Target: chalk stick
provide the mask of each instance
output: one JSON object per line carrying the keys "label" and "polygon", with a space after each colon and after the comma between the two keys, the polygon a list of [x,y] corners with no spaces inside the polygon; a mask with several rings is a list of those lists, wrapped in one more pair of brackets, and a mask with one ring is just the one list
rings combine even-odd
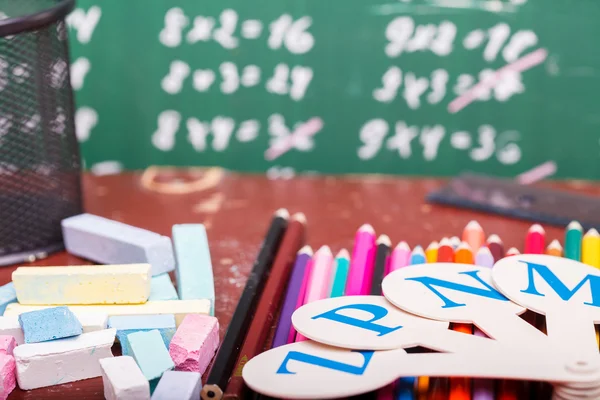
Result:
{"label": "chalk stick", "polygon": [[15,360],[13,356],[2,353],[0,356],[0,400],[6,400],[10,394],[16,387],[16,375],[15,371],[16,367]]}
{"label": "chalk stick", "polygon": [[149,264],[129,264],[125,265],[103,265],[56,267],[19,267],[11,274],[19,303],[26,305],[60,305],[71,304],[75,305],[96,304],[136,304],[146,302],[150,294],[151,280],[151,269]]}
{"label": "chalk stick", "polygon": [[162,338],[157,329],[145,332],[135,332],[128,335],[128,339],[131,347],[131,353],[147,380],[150,381],[160,378],[165,371],[171,370],[175,367],[167,349],[164,345]]}
{"label": "chalk stick", "polygon": [[14,349],[14,356],[16,363],[17,379],[20,389],[27,390],[56,385],[101,376],[100,359],[112,357],[111,346],[113,345],[116,331],[114,328],[86,333],[75,337],[46,342],[20,345]]}
{"label": "chalk stick", "polygon": [[15,348],[17,344],[15,339],[13,336],[7,335],[0,335],[0,353],[9,355],[13,355],[14,348]]}
{"label": "chalk stick", "polygon": [[166,348],[168,348],[171,341],[176,331],[176,324],[174,315],[168,315],[119,316],[115,316],[110,318],[108,323],[109,327],[117,329],[117,338],[120,343],[123,355],[131,355],[131,349],[127,336],[132,333],[139,331],[147,331],[157,329],[160,333]]}
{"label": "chalk stick", "polygon": [[[99,305],[67,306],[77,315],[84,313],[101,313],[109,316],[126,315],[141,315],[164,314],[174,314],[178,326],[187,314],[208,314],[210,310],[210,301],[203,299],[201,300],[183,300],[161,301],[150,301],[144,304],[128,305]],[[5,316],[18,315],[26,312],[48,308],[51,306],[36,306],[22,305],[18,303],[14,303],[7,306]]]}
{"label": "chalk stick", "polygon": [[152,396],[151,400],[171,400],[175,399],[182,400],[195,400],[200,399],[201,381],[201,374],[194,372],[172,371],[165,371]]}
{"label": "chalk stick", "polygon": [[25,343],[35,343],[65,338],[79,335],[83,333],[82,325],[73,313],[65,306],[60,307],[56,307],[35,311],[27,312],[19,315],[19,322],[23,331]]}
{"label": "chalk stick", "polygon": [[179,298],[184,300],[197,299],[209,299],[211,302],[211,310],[210,315],[214,315],[214,307],[215,297],[213,272],[211,259],[205,227],[200,224],[185,224],[181,225],[173,225],[172,232],[176,261],[176,271],[178,292]]}
{"label": "chalk stick", "polygon": [[7,305],[11,303],[17,302],[16,292],[14,288],[13,282],[9,282],[9,283],[0,287],[0,315],[4,315],[3,314]]}
{"label": "chalk stick", "polygon": [[202,315],[187,315],[172,339],[169,348],[169,353],[178,371],[187,371],[196,372],[203,374],[213,357],[219,345],[219,325],[218,320],[214,317]]}
{"label": "chalk stick", "polygon": [[175,266],[172,243],[169,237],[160,235],[156,233],[102,217],[85,213],[62,220],[62,229],[65,247],[69,253],[94,261],[100,264],[122,264],[149,263],[152,267],[152,275],[157,275],[174,270]]}
{"label": "chalk stick", "polygon": [[175,289],[168,274],[162,274],[151,278],[151,286],[150,295],[148,299],[149,301],[172,300],[178,300],[179,298]]}
{"label": "chalk stick", "polygon": [[129,356],[121,356],[102,359],[99,360],[101,366],[104,392],[104,398],[107,400],[150,400],[150,388],[149,383],[144,376],[133,358]]}

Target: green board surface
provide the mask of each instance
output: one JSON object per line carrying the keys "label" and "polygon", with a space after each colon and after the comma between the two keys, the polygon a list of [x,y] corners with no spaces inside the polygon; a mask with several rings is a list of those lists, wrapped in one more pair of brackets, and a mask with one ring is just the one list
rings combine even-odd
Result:
{"label": "green board surface", "polygon": [[557,177],[600,178],[600,46],[600,4],[594,0],[487,0],[400,0],[384,2],[368,0],[309,0],[293,2],[270,0],[207,1],[185,0],[80,0],[68,20],[72,50],[71,78],[76,92],[77,109],[76,122],[86,167],[100,173],[158,165],[216,165],[235,170],[286,176],[303,173],[377,173],[448,176],[467,170],[510,177],[550,160],[557,164]]}

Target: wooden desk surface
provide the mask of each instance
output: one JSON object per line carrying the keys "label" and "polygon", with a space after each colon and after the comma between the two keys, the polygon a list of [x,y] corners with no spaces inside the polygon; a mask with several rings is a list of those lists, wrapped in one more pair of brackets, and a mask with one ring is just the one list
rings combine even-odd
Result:
{"label": "wooden desk surface", "polygon": [[[161,193],[142,184],[141,173],[97,177],[86,175],[84,179],[85,211],[171,236],[171,225],[183,223],[203,223],[207,225],[215,277],[216,311],[221,327],[221,339],[224,334],[273,213],[278,208],[285,207],[291,212],[304,212],[308,221],[307,231],[308,243],[315,248],[327,243],[335,253],[343,247],[351,249],[355,230],[364,223],[371,223],[378,233],[388,233],[394,244],[404,239],[412,246],[418,244],[425,245],[444,236],[460,235],[464,226],[472,219],[478,219],[487,234],[496,233],[504,240],[506,248],[515,246],[522,250],[525,235],[530,223],[456,209],[425,204],[424,196],[444,183],[440,180],[420,179],[396,179],[370,176],[341,178],[325,177],[312,177],[273,181],[261,176],[243,176],[217,171],[208,180],[199,172],[158,173],[154,182],[187,182],[199,178],[204,181],[202,190],[186,194]],[[104,399],[101,377],[88,380],[25,392],[17,388],[8,399]],[[32,265],[79,265],[87,263],[74,256],[60,253],[38,261]],[[600,186],[579,182],[548,184],[552,186],[600,196]],[[9,283],[14,267],[0,268],[0,284]],[[547,227],[548,240],[559,238],[562,243],[563,229]]]}

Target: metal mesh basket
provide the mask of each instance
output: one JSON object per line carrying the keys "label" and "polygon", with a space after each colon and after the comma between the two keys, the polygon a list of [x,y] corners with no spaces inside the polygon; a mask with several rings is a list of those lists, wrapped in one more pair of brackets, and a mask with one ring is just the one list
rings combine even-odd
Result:
{"label": "metal mesh basket", "polygon": [[0,0],[0,265],[12,264],[45,256],[49,253],[63,248],[60,221],[65,218],[82,212],[81,189],[81,170],[78,144],[75,132],[73,96],[70,80],[70,63],[65,16],[74,8],[74,0]]}

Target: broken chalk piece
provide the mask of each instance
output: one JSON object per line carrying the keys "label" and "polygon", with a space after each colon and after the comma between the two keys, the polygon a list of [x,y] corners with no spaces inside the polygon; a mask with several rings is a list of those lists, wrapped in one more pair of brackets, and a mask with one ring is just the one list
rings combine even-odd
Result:
{"label": "broken chalk piece", "polygon": [[116,331],[114,328],[87,333],[74,337],[47,342],[19,345],[14,350],[14,356],[16,363],[17,379],[20,389],[28,390],[71,382],[101,376],[100,359],[112,357],[111,346],[113,345]]}
{"label": "broken chalk piece", "polygon": [[17,345],[20,345],[24,343],[23,331],[22,331],[17,315],[13,316],[4,316],[0,317],[0,335],[10,336],[14,337]]}
{"label": "broken chalk piece", "polygon": [[128,339],[131,349],[131,353],[147,380],[150,381],[160,378],[165,371],[174,369],[174,365],[164,344],[161,336],[158,330],[152,330],[145,332],[135,332],[128,335]]}
{"label": "broken chalk piece", "polygon": [[17,302],[16,292],[14,288],[13,282],[9,282],[9,283],[0,287],[0,315],[4,315],[3,314],[8,304]]}
{"label": "broken chalk piece", "polygon": [[219,326],[217,318],[203,315],[187,315],[172,339],[169,348],[169,353],[178,371],[187,371],[196,372],[203,374],[213,357],[219,345]]}
{"label": "broken chalk piece", "polygon": [[[203,299],[200,300],[182,300],[160,301],[150,301],[144,304],[128,305],[88,305],[78,306],[72,305],[68,306],[71,311],[77,315],[81,313],[101,313],[109,316],[126,315],[141,315],[164,314],[174,314],[178,326],[187,314],[208,314],[210,310],[210,301]],[[51,306],[36,306],[22,305],[18,303],[8,304],[5,314],[6,316],[17,315],[31,311],[49,308]]]}
{"label": "broken chalk piece", "polygon": [[103,265],[56,267],[19,267],[11,274],[19,303],[26,305],[61,305],[110,304],[137,304],[146,302],[150,294],[151,269],[149,264],[129,264],[125,265]]}
{"label": "broken chalk piece", "polygon": [[149,263],[152,267],[152,275],[157,275],[174,270],[175,266],[172,243],[170,238],[150,231],[98,216],[85,213],[62,220],[62,229],[66,250],[70,253],[96,262],[100,264],[124,264]]}
{"label": "broken chalk piece", "polygon": [[13,356],[5,354],[0,354],[0,400],[6,400],[10,394],[16,387],[15,360]]}
{"label": "broken chalk piece", "polygon": [[13,355],[13,351],[17,344],[15,339],[13,336],[5,335],[0,335],[0,353],[6,354],[9,355]]}
{"label": "broken chalk piece", "polygon": [[99,360],[101,366],[104,392],[104,398],[107,400],[150,400],[150,387],[148,382],[144,376],[133,358],[129,356],[121,356],[102,359]]}
{"label": "broken chalk piece", "polygon": [[24,313],[19,316],[19,323],[23,331],[25,343],[35,343],[65,338],[83,334],[83,328],[77,317],[65,306]]}
{"label": "broken chalk piece", "polygon": [[175,289],[172,283],[169,275],[165,273],[151,278],[151,286],[150,295],[148,299],[149,301],[168,300],[178,300],[179,298]]}
{"label": "broken chalk piece", "polygon": [[123,355],[130,355],[131,351],[129,341],[126,335],[139,331],[147,331],[155,329],[159,331],[167,349],[171,340],[175,333],[176,329],[175,316],[166,314],[164,315],[150,315],[128,316],[114,316],[110,318],[108,323],[109,327],[117,329],[117,338],[120,343]]}
{"label": "broken chalk piece", "polygon": [[173,226],[172,233],[175,252],[176,264],[177,287],[179,298],[183,300],[198,299],[209,299],[211,302],[211,310],[210,315],[214,315],[215,296],[213,270],[207,236],[205,228],[202,224],[182,224]]}
{"label": "broken chalk piece", "polygon": [[200,391],[202,387],[201,382],[201,375],[195,372],[173,371],[166,371],[160,380],[152,396],[151,400],[170,400],[174,399],[183,400],[195,400],[200,398]]}

